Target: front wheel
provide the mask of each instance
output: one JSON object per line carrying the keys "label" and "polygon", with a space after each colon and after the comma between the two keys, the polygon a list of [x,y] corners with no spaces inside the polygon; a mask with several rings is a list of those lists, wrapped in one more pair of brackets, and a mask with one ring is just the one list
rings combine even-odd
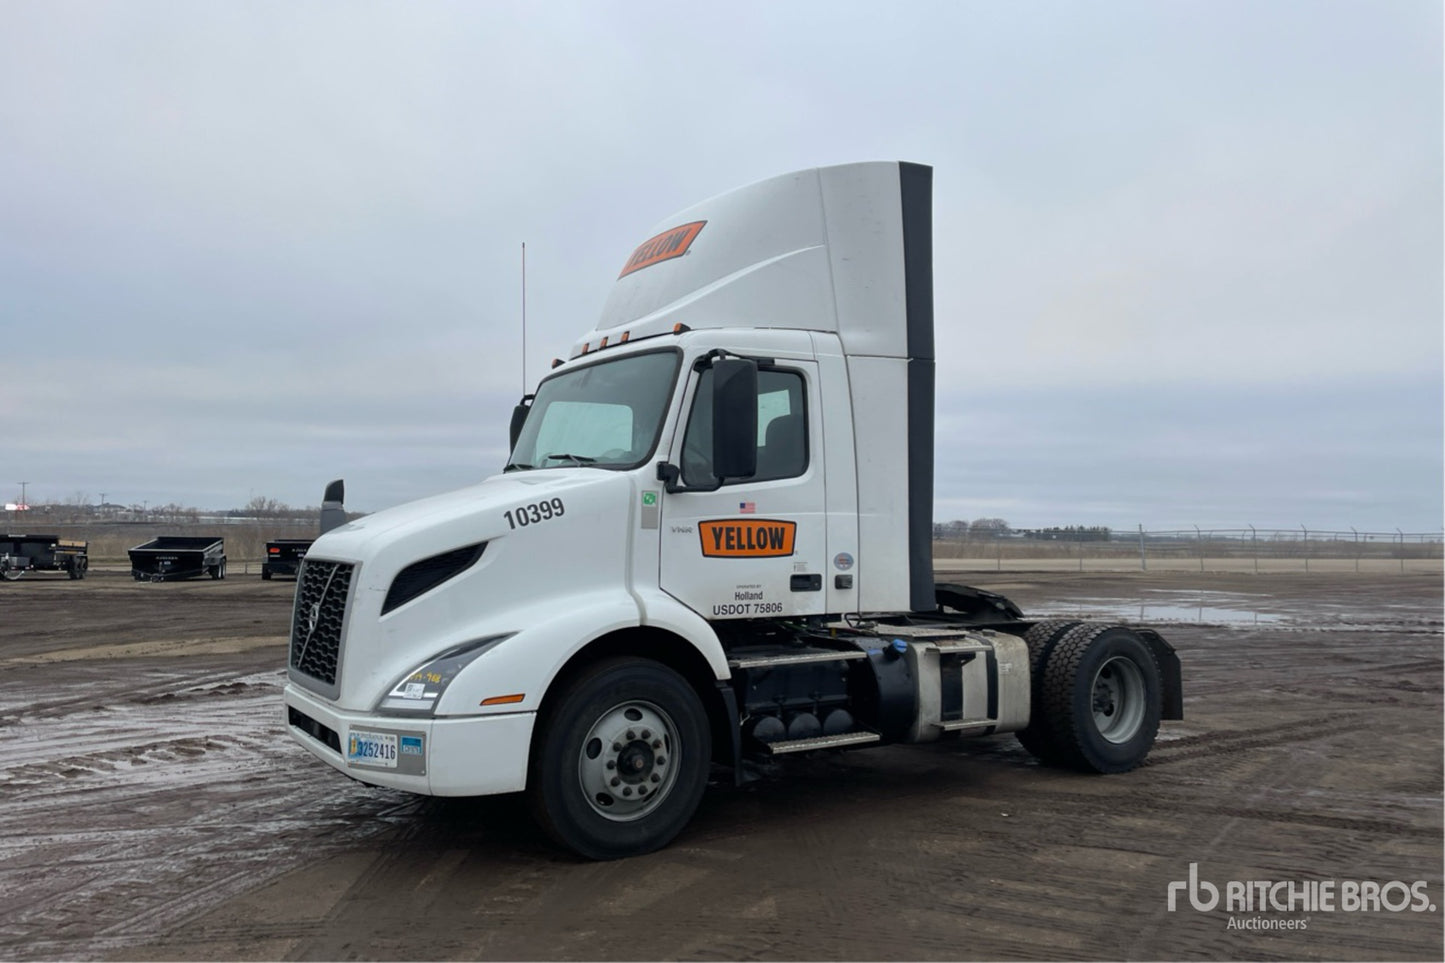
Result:
{"label": "front wheel", "polygon": [[711,738],[705,710],[692,686],[676,672],[655,661],[625,658],[602,661],[568,683],[539,722],[533,748],[528,792],[535,819],[555,841],[591,859],[611,859],[651,852],[669,843],[692,817],[704,792],[711,753]]}

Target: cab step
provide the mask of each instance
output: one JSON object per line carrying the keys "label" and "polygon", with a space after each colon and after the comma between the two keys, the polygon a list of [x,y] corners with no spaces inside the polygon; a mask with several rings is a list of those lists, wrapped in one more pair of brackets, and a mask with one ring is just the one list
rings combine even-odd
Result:
{"label": "cab step", "polygon": [[949,720],[933,723],[937,728],[943,731],[952,731],[998,725],[998,720],[989,718],[976,718],[974,719]]}
{"label": "cab step", "polygon": [[728,661],[729,668],[736,669],[769,668],[782,666],[859,660],[867,657],[862,650],[838,650],[815,648],[805,648],[782,651],[740,652]]}
{"label": "cab step", "polygon": [[851,732],[803,739],[761,743],[768,754],[775,755],[835,748],[881,742],[881,735],[873,732]]}

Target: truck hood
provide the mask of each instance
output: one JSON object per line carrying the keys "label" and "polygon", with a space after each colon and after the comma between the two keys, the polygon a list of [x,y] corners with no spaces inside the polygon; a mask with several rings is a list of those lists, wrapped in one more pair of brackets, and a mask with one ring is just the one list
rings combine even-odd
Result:
{"label": "truck hood", "polygon": [[[598,468],[569,467],[498,475],[473,486],[378,512],[337,528],[317,538],[304,563],[309,566],[318,562],[351,563],[339,681],[334,697],[340,706],[369,711],[396,681],[445,649],[484,638],[512,634],[537,620],[538,612],[565,610],[567,601],[604,588],[619,590],[626,581],[632,476]],[[391,589],[410,566],[459,549],[484,544],[486,548],[432,586],[388,604]]]}
{"label": "truck hood", "polygon": [[435,545],[416,546],[411,552],[403,547],[401,554],[410,556],[409,561],[494,537],[510,529],[504,513],[520,505],[561,496],[619,478],[616,473],[601,469],[571,467],[493,475],[478,484],[396,506],[353,520],[319,537],[309,552],[313,557],[356,562],[375,559],[379,554],[396,555],[398,547],[415,541],[432,542],[441,534]]}

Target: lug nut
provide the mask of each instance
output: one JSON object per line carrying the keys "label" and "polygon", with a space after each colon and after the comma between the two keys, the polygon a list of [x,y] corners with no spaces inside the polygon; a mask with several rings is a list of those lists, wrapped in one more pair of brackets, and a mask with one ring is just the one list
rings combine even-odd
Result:
{"label": "lug nut", "polygon": [[623,788],[622,795],[625,797],[630,797],[632,794],[632,790],[629,786],[629,788]]}
{"label": "lug nut", "polygon": [[653,740],[651,744],[651,748],[656,749],[661,749],[662,743],[660,739],[657,740]]}
{"label": "lug nut", "polygon": [[651,782],[656,783],[660,782],[660,777],[657,773],[653,773],[650,777]]}
{"label": "lug nut", "polygon": [[637,791],[639,796],[645,795],[647,791],[647,786],[640,786]]}
{"label": "lug nut", "polygon": [[628,741],[632,741],[636,739],[636,735],[634,731],[629,729],[626,734],[626,738]]}
{"label": "lug nut", "polygon": [[614,776],[610,781],[610,785],[613,787],[617,787],[621,782],[620,778]]}
{"label": "lug nut", "polygon": [[666,761],[665,757],[659,755],[655,759],[655,764],[659,766],[664,765]]}
{"label": "lug nut", "polygon": [[612,745],[612,750],[615,752],[620,752],[622,749],[622,745],[615,741]]}
{"label": "lug nut", "polygon": [[615,770],[616,766],[615,760],[608,760],[606,763],[606,768],[609,770]]}
{"label": "lug nut", "polygon": [[644,729],[641,732],[641,739],[645,741],[651,739],[651,735],[650,730]]}

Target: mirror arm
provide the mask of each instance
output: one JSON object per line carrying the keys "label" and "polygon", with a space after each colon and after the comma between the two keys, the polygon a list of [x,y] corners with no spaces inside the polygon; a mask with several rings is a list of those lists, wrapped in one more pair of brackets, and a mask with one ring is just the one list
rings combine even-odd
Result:
{"label": "mirror arm", "polygon": [[723,486],[723,479],[717,479],[711,486],[687,486],[679,482],[681,471],[679,467],[666,462],[658,462],[656,468],[656,476],[657,480],[664,483],[664,488],[669,494],[684,493],[704,493],[717,491]]}
{"label": "mirror arm", "polygon": [[719,348],[714,348],[694,361],[692,367],[695,372],[700,372],[711,367],[715,361],[729,357],[753,361],[761,368],[772,367],[777,363],[775,358],[739,354]]}

